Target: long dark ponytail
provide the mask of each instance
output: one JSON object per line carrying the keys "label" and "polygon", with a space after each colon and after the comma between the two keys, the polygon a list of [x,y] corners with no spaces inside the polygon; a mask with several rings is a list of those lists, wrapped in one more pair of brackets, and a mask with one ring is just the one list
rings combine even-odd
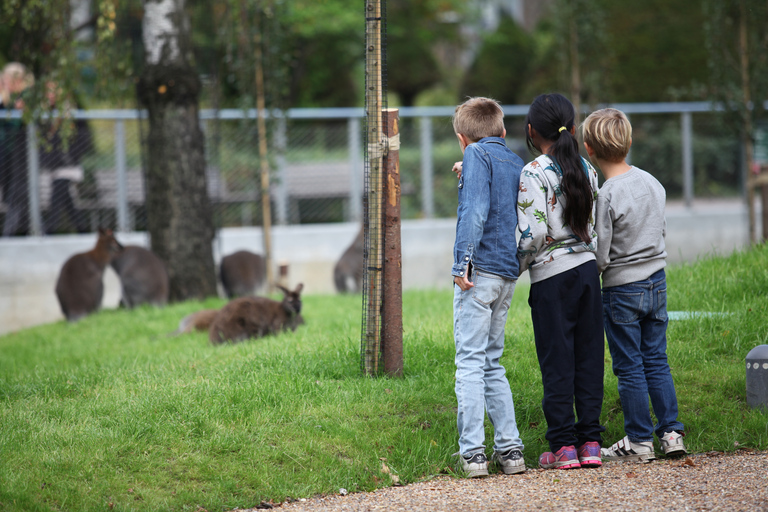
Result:
{"label": "long dark ponytail", "polygon": [[547,153],[551,156],[562,172],[561,188],[565,198],[564,219],[576,236],[588,244],[591,240],[589,224],[593,203],[593,192],[579,153],[578,142],[571,132],[574,126],[575,110],[570,101],[559,93],[541,95],[535,98],[529,109],[525,124],[527,145],[534,154],[538,152],[534,146],[528,128],[528,124],[543,138],[553,143]]}

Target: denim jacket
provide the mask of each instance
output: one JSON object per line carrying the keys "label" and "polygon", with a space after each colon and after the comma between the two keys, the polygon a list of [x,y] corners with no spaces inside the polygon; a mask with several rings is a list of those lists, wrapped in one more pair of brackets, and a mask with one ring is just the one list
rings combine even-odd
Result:
{"label": "denim jacket", "polygon": [[517,222],[517,199],[521,172],[524,161],[506,146],[504,139],[499,137],[486,137],[467,146],[464,153],[462,172],[458,185],[458,200],[456,238],[454,250],[453,276],[466,276],[469,262],[474,268],[509,279],[517,279],[519,270],[516,236]]}

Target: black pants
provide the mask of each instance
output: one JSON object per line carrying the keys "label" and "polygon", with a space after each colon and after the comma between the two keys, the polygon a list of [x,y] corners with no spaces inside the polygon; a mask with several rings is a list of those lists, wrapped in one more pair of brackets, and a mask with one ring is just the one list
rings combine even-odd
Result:
{"label": "black pants", "polygon": [[593,441],[601,442],[601,434],[605,429],[599,424],[603,398],[604,354],[604,337],[600,283],[595,260],[591,261],[542,281],[532,284],[529,297],[538,359],[542,375],[543,393],[542,407],[548,426],[546,437],[553,453],[563,446],[573,445],[577,447],[586,442]]}
{"label": "black pants", "polygon": [[70,180],[66,179],[54,179],[52,185],[52,193],[49,214],[48,218],[45,224],[45,233],[51,234],[57,231],[60,225],[62,214],[66,213],[77,232],[82,233],[86,232],[88,227],[85,219],[80,211],[76,209],[70,193]]}

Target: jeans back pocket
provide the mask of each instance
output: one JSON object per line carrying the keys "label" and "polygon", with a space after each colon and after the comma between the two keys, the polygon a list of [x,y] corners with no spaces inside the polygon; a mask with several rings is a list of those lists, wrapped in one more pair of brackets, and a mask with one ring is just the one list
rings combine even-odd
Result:
{"label": "jeans back pocket", "polygon": [[626,324],[636,322],[642,314],[643,292],[637,292],[631,293],[627,292],[609,292],[608,296],[609,300],[609,310],[611,321],[618,324]]}

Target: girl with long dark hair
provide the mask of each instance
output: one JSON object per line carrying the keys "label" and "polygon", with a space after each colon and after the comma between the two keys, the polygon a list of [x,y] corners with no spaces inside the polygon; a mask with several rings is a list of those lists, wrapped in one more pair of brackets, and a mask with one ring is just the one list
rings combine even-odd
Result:
{"label": "girl with long dark hair", "polygon": [[575,132],[575,111],[570,101],[560,94],[545,94],[537,97],[531,105],[526,120],[526,138],[529,148],[537,157],[522,170],[518,200],[520,240],[518,246],[520,269],[529,271],[531,287],[529,296],[537,354],[541,370],[544,395],[542,405],[548,427],[546,435],[551,450],[540,455],[540,467],[565,469],[600,466],[601,434],[604,430],[599,421],[603,399],[604,347],[601,293],[595,255],[596,237],[594,222],[595,195],[598,188],[596,171],[579,153]]}

